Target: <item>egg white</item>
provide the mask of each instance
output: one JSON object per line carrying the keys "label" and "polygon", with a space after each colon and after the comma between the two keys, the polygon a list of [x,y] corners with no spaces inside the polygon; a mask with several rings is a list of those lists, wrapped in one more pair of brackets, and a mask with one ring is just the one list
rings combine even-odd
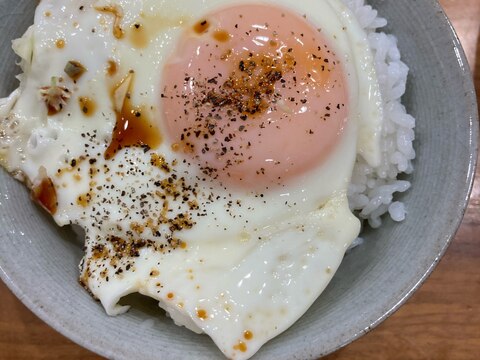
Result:
{"label": "egg white", "polygon": [[[161,133],[166,133],[159,105],[162,67],[183,31],[212,10],[238,2],[225,0],[129,1],[85,1],[81,11],[76,0],[43,0],[38,6],[34,24],[23,37],[14,43],[14,49],[22,59],[23,73],[19,90],[2,104],[3,128],[10,128],[0,142],[2,164],[10,171],[22,175],[27,182],[34,182],[42,166],[55,183],[59,205],[53,219],[60,225],[79,224],[86,231],[86,254],[81,270],[89,289],[102,303],[109,315],[118,314],[129,309],[118,305],[119,298],[136,291],[155,298],[178,325],[184,325],[194,331],[207,333],[227,357],[241,359],[249,358],[267,341],[285,330],[303,314],[329,283],[350,243],[358,235],[360,224],[348,208],[346,191],[357,152],[373,165],[379,161],[378,139],[382,115],[381,100],[372,59],[365,35],[353,16],[339,0],[261,1],[285,7],[300,15],[322,30],[343,62],[349,85],[350,118],[340,144],[325,164],[283,186],[260,194],[237,189],[224,189],[208,179],[203,180],[198,170],[179,161],[175,173],[199,184],[198,200],[208,216],[192,215],[197,225],[177,235],[188,247],[161,253],[149,247],[140,249],[139,256],[129,260],[130,270],[115,274],[117,268],[108,260],[94,258],[94,246],[105,241],[107,234],[128,238],[131,222],[142,222],[145,216],[138,208],[138,194],[152,194],[155,190],[154,180],[166,178],[163,171],[149,164],[151,153],[161,154],[170,163],[179,158],[166,140],[156,149],[125,148],[108,161],[102,156],[110,140],[115,121],[110,88],[131,70],[135,71],[132,103],[146,106],[148,116],[156,121]],[[52,76],[65,76],[63,69],[69,60],[80,61],[88,70],[76,84],[70,84],[73,94],[65,109],[55,116],[48,116],[38,93],[39,88],[50,83]],[[100,170],[94,177],[96,191],[87,207],[78,206],[77,198],[92,189],[91,164],[85,161],[57,177],[58,169],[68,169],[71,160],[86,154],[96,159],[95,167]],[[126,38],[118,41],[112,33],[113,17],[95,10],[94,6],[118,4],[123,10],[122,28],[127,32]],[[148,32],[147,46],[140,49],[128,39],[128,30],[135,21],[143,22]],[[95,117],[86,119],[78,105],[78,96],[87,96],[96,100],[97,108]],[[119,63],[118,75],[110,80],[104,70],[109,59]],[[158,208],[158,200],[147,195],[145,208]],[[147,228],[138,238],[151,239],[154,234]],[[57,49],[54,42],[61,37],[65,42],[64,49]],[[253,332],[253,338],[245,342],[243,335],[246,330]],[[239,340],[247,343],[247,351],[238,351]],[[199,308],[208,314],[205,319],[198,316]],[[184,210],[186,205],[179,202],[175,206]],[[216,201],[208,200],[212,193]]]}

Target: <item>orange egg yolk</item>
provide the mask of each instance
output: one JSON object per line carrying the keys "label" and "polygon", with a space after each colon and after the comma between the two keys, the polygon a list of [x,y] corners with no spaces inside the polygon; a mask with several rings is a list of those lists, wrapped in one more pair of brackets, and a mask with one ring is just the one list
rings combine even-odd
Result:
{"label": "orange egg yolk", "polygon": [[173,148],[199,164],[204,173],[226,184],[249,187],[262,187],[283,183],[316,167],[327,159],[341,138],[347,119],[347,88],[343,67],[320,30],[314,27],[303,17],[277,6],[252,4],[228,7],[211,13],[202,18],[183,34],[173,54],[164,68],[161,101],[170,140]]}

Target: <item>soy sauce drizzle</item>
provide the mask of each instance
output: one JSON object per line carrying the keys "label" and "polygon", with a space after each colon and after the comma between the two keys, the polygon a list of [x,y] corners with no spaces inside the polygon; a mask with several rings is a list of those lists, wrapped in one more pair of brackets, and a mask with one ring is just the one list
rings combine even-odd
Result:
{"label": "soy sauce drizzle", "polygon": [[134,72],[130,70],[130,73],[113,89],[112,94],[113,103],[115,104],[116,100],[117,91],[121,91],[121,86],[127,86],[127,90],[123,99],[123,103],[115,109],[116,117],[116,124],[113,130],[111,142],[104,154],[105,159],[111,159],[120,150],[127,147],[142,147],[147,149],[154,148],[160,145],[162,139],[158,129],[152,123],[142,107],[134,106],[131,100]]}

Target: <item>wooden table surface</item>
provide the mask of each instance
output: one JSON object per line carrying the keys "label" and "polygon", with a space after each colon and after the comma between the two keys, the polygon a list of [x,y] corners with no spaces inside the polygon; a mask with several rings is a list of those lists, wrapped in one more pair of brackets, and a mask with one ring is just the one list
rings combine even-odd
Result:
{"label": "wooden table surface", "polygon": [[[431,276],[416,294],[392,316],[371,332],[348,346],[324,358],[328,360],[357,359],[480,359],[480,166],[467,211],[458,233],[443,259]],[[42,322],[11,294],[0,280],[0,359],[101,359],[98,356],[71,342]],[[453,23],[462,42],[474,74],[477,93],[480,94],[480,0],[440,0]]]}

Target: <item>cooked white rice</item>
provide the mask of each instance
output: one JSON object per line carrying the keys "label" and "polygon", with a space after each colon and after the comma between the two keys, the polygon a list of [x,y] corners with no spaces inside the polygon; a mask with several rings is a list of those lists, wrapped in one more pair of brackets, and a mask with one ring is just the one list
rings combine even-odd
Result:
{"label": "cooked white rice", "polygon": [[408,68],[401,60],[396,38],[376,30],[388,24],[386,20],[377,16],[377,11],[366,5],[364,0],[342,0],[352,10],[367,33],[370,45],[374,52],[376,70],[382,95],[384,108],[383,131],[381,140],[382,162],[379,167],[372,167],[359,155],[353,172],[351,184],[348,190],[348,194],[350,206],[360,218],[366,220],[371,227],[376,228],[382,224],[381,216],[388,212],[389,216],[395,221],[403,221],[407,213],[404,204],[398,201],[394,201],[394,194],[398,192],[404,192],[410,188],[410,182],[396,179],[400,173],[410,174],[413,170],[412,161],[416,156],[413,147],[415,120],[411,115],[407,114],[405,107],[401,104],[401,98],[405,91],[408,72]]}

